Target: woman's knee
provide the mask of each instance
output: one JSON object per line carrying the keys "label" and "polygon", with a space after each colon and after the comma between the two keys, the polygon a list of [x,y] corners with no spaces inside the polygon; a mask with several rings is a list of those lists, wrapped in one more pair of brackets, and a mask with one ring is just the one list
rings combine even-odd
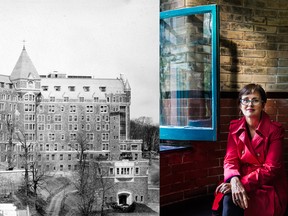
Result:
{"label": "woman's knee", "polygon": [[223,211],[222,216],[243,216],[244,214],[244,210],[238,206],[234,204],[231,193],[227,194],[226,194],[223,199]]}

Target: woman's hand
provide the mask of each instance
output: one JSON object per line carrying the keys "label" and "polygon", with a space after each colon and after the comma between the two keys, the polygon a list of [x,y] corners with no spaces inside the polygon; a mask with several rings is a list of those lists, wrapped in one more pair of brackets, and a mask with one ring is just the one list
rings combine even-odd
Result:
{"label": "woman's hand", "polygon": [[217,186],[215,193],[221,192],[220,193],[226,194],[231,192],[231,184],[229,183],[224,183],[226,182],[222,183],[221,184]]}
{"label": "woman's hand", "polygon": [[231,186],[232,197],[234,204],[239,206],[240,207],[244,209],[248,208],[248,202],[249,198],[241,182],[238,177],[233,177],[230,182]]}

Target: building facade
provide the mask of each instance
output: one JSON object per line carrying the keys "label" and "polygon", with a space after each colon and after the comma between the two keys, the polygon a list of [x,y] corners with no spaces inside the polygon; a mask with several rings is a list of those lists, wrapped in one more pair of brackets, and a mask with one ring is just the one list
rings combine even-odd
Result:
{"label": "building facade", "polygon": [[10,76],[0,75],[0,128],[1,160],[0,169],[19,169],[24,168],[22,157],[23,151],[23,142],[29,146],[29,162],[37,161],[38,168],[44,169],[48,172],[67,173],[77,170],[80,149],[85,147],[84,156],[86,160],[101,160],[101,164],[107,171],[106,179],[115,183],[115,187],[107,195],[106,199],[121,204],[130,204],[134,201],[147,202],[148,190],[148,162],[142,158],[141,146],[142,140],[129,140],[130,121],[131,89],[128,80],[124,80],[123,75],[114,79],[98,79],[91,76],[70,76],[55,71],[47,75],[39,75],[30,58],[24,46],[19,58]]}

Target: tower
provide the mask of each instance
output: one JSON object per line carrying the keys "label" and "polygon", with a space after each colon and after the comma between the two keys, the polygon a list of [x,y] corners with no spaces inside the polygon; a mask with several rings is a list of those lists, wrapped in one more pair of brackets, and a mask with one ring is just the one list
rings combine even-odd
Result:
{"label": "tower", "polygon": [[41,81],[40,77],[29,56],[25,48],[25,45],[23,45],[23,49],[9,78],[14,87],[15,91],[17,95],[17,106],[15,110],[14,114],[19,113],[15,116],[12,118],[16,121],[13,123],[19,132],[26,136],[26,140],[29,142],[37,142],[37,106],[39,105],[41,93],[40,89],[41,87]]}
{"label": "tower", "polygon": [[40,80],[41,80],[39,75],[30,58],[26,50],[25,46],[24,44],[22,51],[16,64],[10,76],[10,79],[19,95],[21,97],[27,93],[34,94],[36,97],[40,92],[41,83]]}

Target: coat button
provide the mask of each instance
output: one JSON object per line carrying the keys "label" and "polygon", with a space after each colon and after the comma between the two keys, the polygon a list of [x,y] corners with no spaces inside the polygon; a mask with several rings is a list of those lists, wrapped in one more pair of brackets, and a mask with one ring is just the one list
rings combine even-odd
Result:
{"label": "coat button", "polygon": [[241,153],[242,153],[242,156],[245,152],[243,149]]}
{"label": "coat button", "polygon": [[257,157],[260,157],[260,153],[257,153]]}

